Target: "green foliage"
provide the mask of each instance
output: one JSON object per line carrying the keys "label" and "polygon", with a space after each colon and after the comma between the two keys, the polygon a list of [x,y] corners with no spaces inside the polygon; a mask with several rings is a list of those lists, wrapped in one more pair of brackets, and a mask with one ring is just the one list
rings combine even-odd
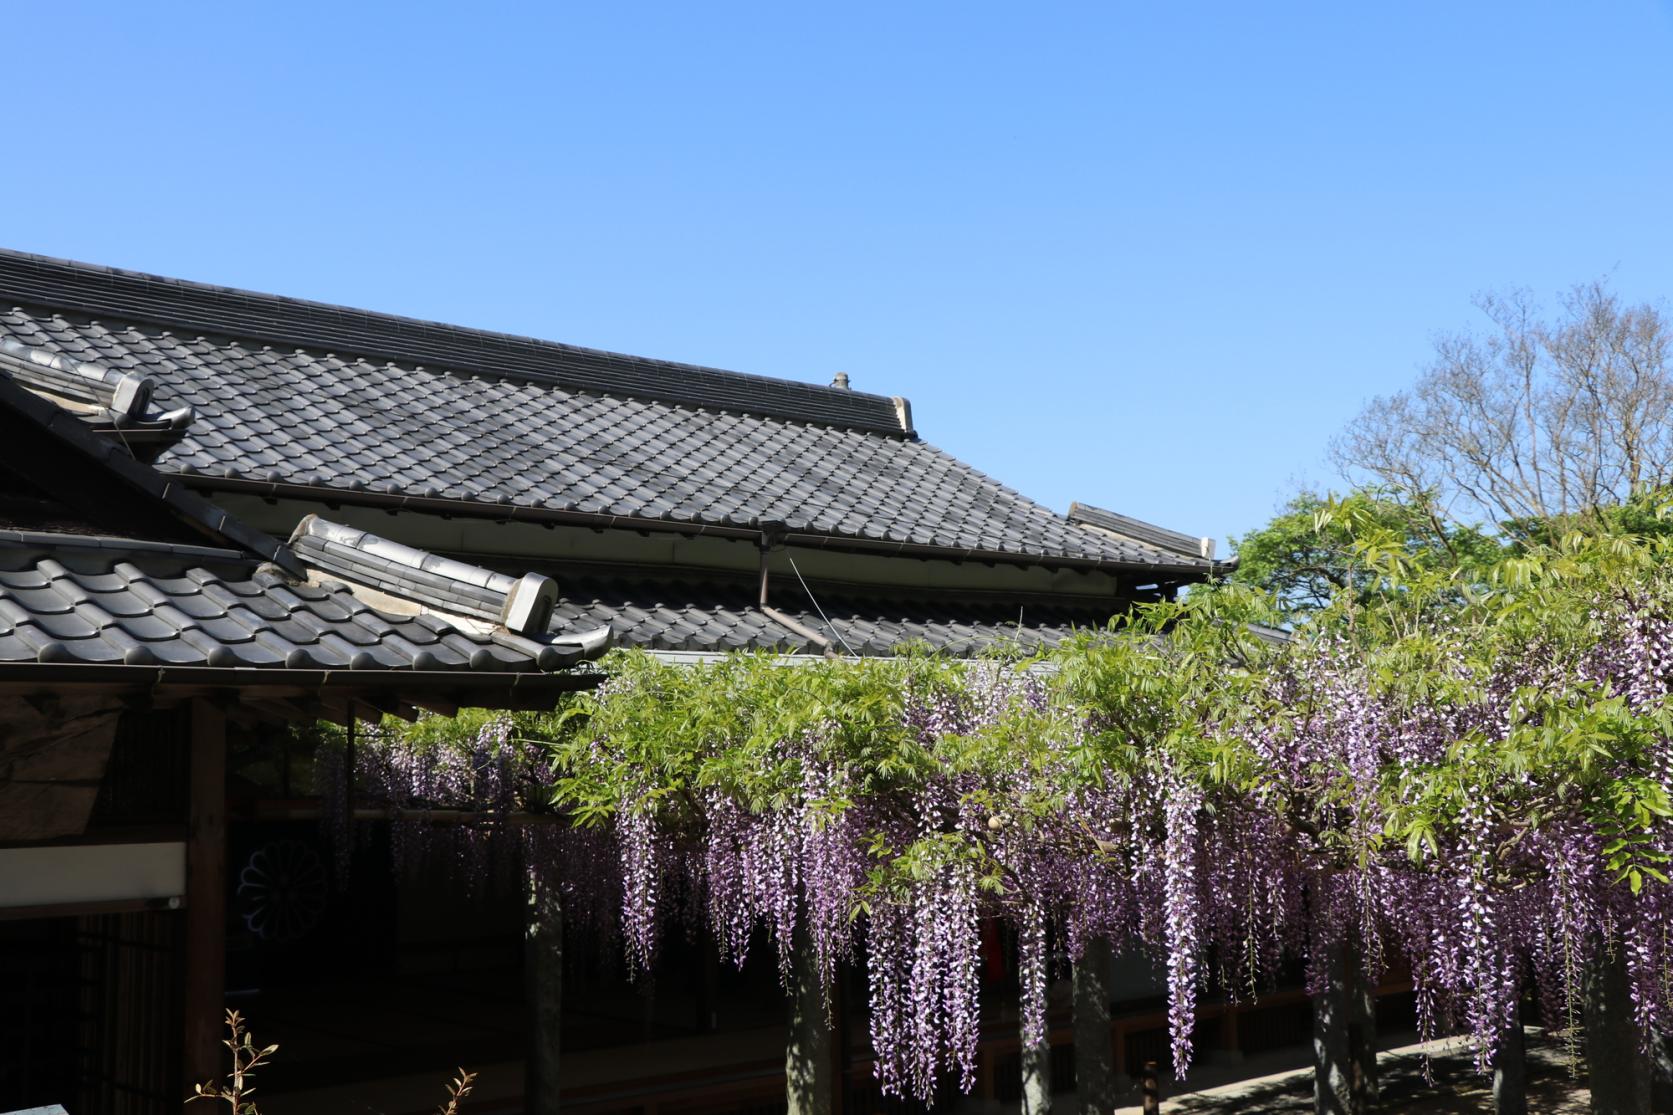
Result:
{"label": "green foliage", "polygon": [[[460,746],[476,738],[489,723],[504,715],[492,709],[460,709],[456,716],[448,717],[421,715],[416,721],[408,722],[392,716],[386,716],[381,726],[383,732],[397,736],[404,747],[421,752]],[[529,724],[539,723],[533,718],[524,718],[523,722]]]}
{"label": "green foliage", "polygon": [[[1387,765],[1372,786],[1335,751],[1298,769],[1276,766],[1261,741],[1298,739],[1313,729],[1321,696],[1300,681],[1323,655],[1348,662],[1368,697],[1428,719],[1491,704],[1490,682],[1521,662],[1575,663],[1609,634],[1599,602],[1654,597],[1673,604],[1672,532],[1660,531],[1661,512],[1635,508],[1579,524],[1548,543],[1504,547],[1472,530],[1438,527],[1426,504],[1363,492],[1338,499],[1302,497],[1264,533],[1245,541],[1245,563],[1232,581],[1201,586],[1181,601],[1142,605],[1104,631],[1085,633],[1037,661],[1009,664],[1044,679],[1033,700],[1015,700],[969,735],[910,723],[906,709],[967,696],[977,665],[917,653],[899,658],[800,662],[765,654],[735,654],[697,665],[673,665],[641,651],[616,651],[604,663],[609,683],[553,714],[517,717],[514,738],[548,748],[555,774],[551,803],[581,825],[602,825],[627,812],[648,816],[673,838],[699,838],[709,804],[719,797],[755,813],[783,808],[811,785],[822,787],[814,808],[835,817],[863,801],[907,801],[933,779],[954,779],[965,801],[1001,827],[1049,825],[1076,793],[1161,775],[1192,785],[1207,811],[1255,806],[1270,811],[1319,855],[1350,867],[1397,848],[1421,864],[1457,845],[1472,807],[1490,803],[1507,857],[1522,834],[1562,818],[1603,837],[1608,871],[1633,889],[1666,879],[1666,860],[1644,833],[1670,810],[1665,787],[1649,768],[1657,743],[1673,733],[1673,709],[1631,705],[1607,687],[1574,683],[1572,669],[1514,694],[1502,733],[1460,732],[1441,763]],[[967,858],[992,893],[1006,885],[982,834],[946,831],[908,839],[873,833],[873,895],[928,878],[950,862]],[[485,725],[487,713],[390,725],[413,747],[465,746]]]}
{"label": "green foliage", "polygon": [[[803,786],[805,757],[786,750],[782,741],[807,739],[816,745],[818,759],[845,772],[853,794],[883,794],[907,788],[936,765],[935,755],[905,725],[901,712],[907,692],[929,693],[955,686],[966,665],[924,655],[896,659],[828,660],[793,666],[769,654],[732,654],[708,663],[674,666],[642,651],[619,651],[605,662],[614,680],[598,693],[584,695],[548,726],[559,776],[554,796],[581,824],[596,824],[624,809],[647,811],[671,828],[694,823],[701,813],[697,795],[710,790],[728,796],[752,812],[780,807]],[[823,803],[833,811],[845,807],[845,796]]]}
{"label": "green foliage", "polygon": [[[1229,579],[1272,593],[1290,616],[1299,618],[1321,611],[1347,594],[1363,603],[1414,571],[1434,571],[1476,567],[1500,557],[1500,543],[1480,529],[1449,523],[1429,499],[1367,490],[1341,498],[1304,492],[1291,499],[1268,525],[1232,542],[1239,562]],[[1367,561],[1373,546],[1381,563]]]}
{"label": "green foliage", "polygon": [[1088,732],[1075,756],[1072,775],[1079,784],[1102,785],[1106,779],[1164,766],[1205,786],[1243,786],[1252,775],[1244,755],[1228,743],[1228,725],[1244,721],[1260,709],[1261,672],[1283,645],[1274,625],[1283,617],[1270,596],[1241,584],[1219,584],[1194,591],[1183,601],[1143,605],[1105,632],[1087,634],[1067,644],[1048,659],[1057,672],[1058,701],[1090,715]]}
{"label": "green foliage", "polygon": [[1673,488],[1644,489],[1622,502],[1588,509],[1574,515],[1545,519],[1517,519],[1501,524],[1505,535],[1521,548],[1549,547],[1559,545],[1563,537],[1576,531],[1600,533],[1643,540],[1665,539],[1673,535]]}
{"label": "green foliage", "polygon": [[[1440,852],[1449,833],[1456,836],[1472,811],[1491,811],[1500,841],[1494,855],[1501,872],[1529,869],[1514,857],[1515,845],[1528,834],[1554,822],[1576,822],[1604,838],[1605,868],[1637,894],[1646,879],[1667,882],[1651,825],[1671,814],[1667,793],[1655,770],[1658,754],[1673,735],[1673,701],[1665,699],[1632,703],[1608,685],[1575,679],[1572,665],[1607,639],[1610,619],[1601,606],[1610,600],[1668,595],[1667,534],[1619,534],[1602,518],[1547,545],[1517,547],[1495,564],[1479,570],[1480,581],[1459,592],[1437,578],[1413,580],[1411,594],[1384,597],[1377,608],[1379,633],[1361,652],[1383,691],[1415,710],[1474,704],[1493,707],[1483,686],[1522,667],[1541,680],[1510,693],[1503,733],[1466,732],[1450,744],[1444,762],[1391,769],[1382,802],[1387,834],[1419,862]],[[1339,630],[1353,613],[1339,602],[1323,614]]]}

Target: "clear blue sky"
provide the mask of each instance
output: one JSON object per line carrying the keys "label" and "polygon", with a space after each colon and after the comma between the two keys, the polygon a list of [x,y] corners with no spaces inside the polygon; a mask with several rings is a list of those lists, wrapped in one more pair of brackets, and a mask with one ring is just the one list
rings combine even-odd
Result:
{"label": "clear blue sky", "polygon": [[1633,299],[1673,295],[1673,2],[1540,3],[766,4],[356,5],[59,3],[7,6],[6,170],[0,177],[0,244],[72,258],[822,383],[843,369],[860,389],[911,397],[924,436],[1061,511],[1074,498],[1219,538],[1257,526],[1299,482],[1331,482],[1323,447],[1366,398],[1409,383],[1425,360],[1433,332],[1470,323],[1473,292],[1521,284],[1544,294],[1607,273]]}

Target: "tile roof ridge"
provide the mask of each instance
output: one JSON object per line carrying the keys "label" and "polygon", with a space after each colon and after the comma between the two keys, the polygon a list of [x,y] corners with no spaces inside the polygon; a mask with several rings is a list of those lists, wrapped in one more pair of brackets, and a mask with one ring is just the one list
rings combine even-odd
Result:
{"label": "tile roof ridge", "polygon": [[1072,501],[1066,517],[1071,524],[1092,528],[1100,532],[1153,547],[1168,554],[1195,558],[1207,564],[1213,564],[1215,542],[1212,538],[1193,536],[1089,504]]}
{"label": "tile roof ridge", "polygon": [[155,379],[145,374],[115,370],[100,364],[75,359],[7,337],[0,337],[0,373],[40,396],[77,415],[90,428],[118,438],[135,458],[152,465],[162,451],[182,441],[195,417],[194,408],[187,406],[165,411],[154,402]]}
{"label": "tile roof ridge", "polygon": [[451,622],[482,626],[482,634],[511,648],[531,648],[542,663],[557,646],[578,647],[591,656],[603,650],[610,638],[609,628],[559,633],[550,632],[553,611],[560,597],[557,581],[533,571],[517,577],[377,536],[365,530],[309,514],[298,523],[287,545],[311,576],[344,581],[352,592],[356,587],[371,594],[373,607],[386,600],[405,601]]}
{"label": "tile roof ridge", "polygon": [[195,561],[256,566],[265,559],[242,549],[205,546],[119,536],[8,528],[0,528],[0,548],[10,549],[59,551],[68,550],[85,550],[109,557],[124,555],[167,556]]}
{"label": "tile roof ridge", "polygon": [[0,297],[52,309],[144,322],[172,329],[191,328],[214,334],[426,365],[452,372],[511,378],[603,394],[654,399],[675,404],[761,415],[817,425],[861,429],[893,436],[915,437],[909,401],[850,389],[588,348],[559,342],[182,279],[0,248]]}
{"label": "tile roof ridge", "polygon": [[76,451],[91,457],[100,467],[135,491],[168,507],[175,515],[206,536],[243,548],[242,552],[283,565],[293,564],[293,559],[276,539],[251,527],[183,485],[176,477],[168,476],[130,454],[116,442],[102,436],[71,411],[0,374],[0,407],[9,407],[33,421]]}

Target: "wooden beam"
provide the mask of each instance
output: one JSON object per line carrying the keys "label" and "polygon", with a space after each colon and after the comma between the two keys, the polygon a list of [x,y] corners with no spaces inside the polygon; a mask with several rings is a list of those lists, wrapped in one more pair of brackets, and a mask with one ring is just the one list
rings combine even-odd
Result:
{"label": "wooden beam", "polygon": [[112,900],[71,903],[56,903],[50,905],[0,908],[0,921],[71,917],[115,913],[166,910],[178,907],[178,900],[160,899],[116,899]]}
{"label": "wooden beam", "polygon": [[[517,811],[497,815],[486,811],[443,808],[358,806],[350,809],[350,819],[357,821],[408,820],[438,825],[465,825],[486,823],[515,826],[567,825],[571,823],[568,814],[525,812]],[[240,818],[263,820],[318,820],[323,814],[318,804],[297,804],[259,800],[239,813]]]}
{"label": "wooden beam", "polygon": [[244,702],[248,707],[270,719],[293,722],[311,723],[321,718],[318,712],[303,707],[288,700],[274,698],[272,699],[249,699]]}
{"label": "wooden beam", "polygon": [[399,695],[381,694],[358,694],[355,701],[367,704],[381,713],[395,716],[408,722],[416,722],[417,716],[416,710]]}
{"label": "wooden beam", "polygon": [[454,703],[430,698],[422,698],[409,695],[409,699],[415,706],[444,717],[452,718],[457,716],[460,706]]}
{"label": "wooden beam", "polygon": [[243,730],[254,730],[266,721],[264,715],[249,704],[234,704],[225,710],[225,714],[229,723]]}
{"label": "wooden beam", "polygon": [[193,700],[190,712],[190,817],[187,846],[184,1076],[186,1087],[220,1077],[225,999],[226,807],[226,723],[223,711],[207,700]]}
{"label": "wooden beam", "polygon": [[351,719],[357,719],[368,724],[375,725],[381,721],[381,713],[356,696],[351,698],[339,695],[326,695],[322,692],[316,692],[314,700],[326,718],[346,728],[350,726]]}

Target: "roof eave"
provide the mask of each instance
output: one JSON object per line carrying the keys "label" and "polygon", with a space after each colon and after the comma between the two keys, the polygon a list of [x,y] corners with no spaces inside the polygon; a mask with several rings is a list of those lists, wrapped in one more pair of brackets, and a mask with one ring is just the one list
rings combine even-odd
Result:
{"label": "roof eave", "polygon": [[544,696],[595,688],[604,678],[600,672],[584,672],[401,670],[296,670],[280,667],[136,666],[121,664],[0,662],[0,689],[85,686],[131,691],[224,689],[258,694],[265,689],[344,697],[359,692],[393,695],[405,692],[435,696],[464,692],[480,696]]}
{"label": "roof eave", "polygon": [[[613,513],[570,511],[445,497],[413,495],[182,471],[170,473],[192,488],[343,505],[352,505],[505,521],[574,525],[597,528],[665,532],[747,540],[759,539],[764,531],[754,527],[618,515]],[[1165,579],[1203,580],[1228,564],[1223,562],[1156,563],[943,546],[802,531],[781,535],[786,544],[809,548],[1055,568],[1091,569],[1145,574]]]}

